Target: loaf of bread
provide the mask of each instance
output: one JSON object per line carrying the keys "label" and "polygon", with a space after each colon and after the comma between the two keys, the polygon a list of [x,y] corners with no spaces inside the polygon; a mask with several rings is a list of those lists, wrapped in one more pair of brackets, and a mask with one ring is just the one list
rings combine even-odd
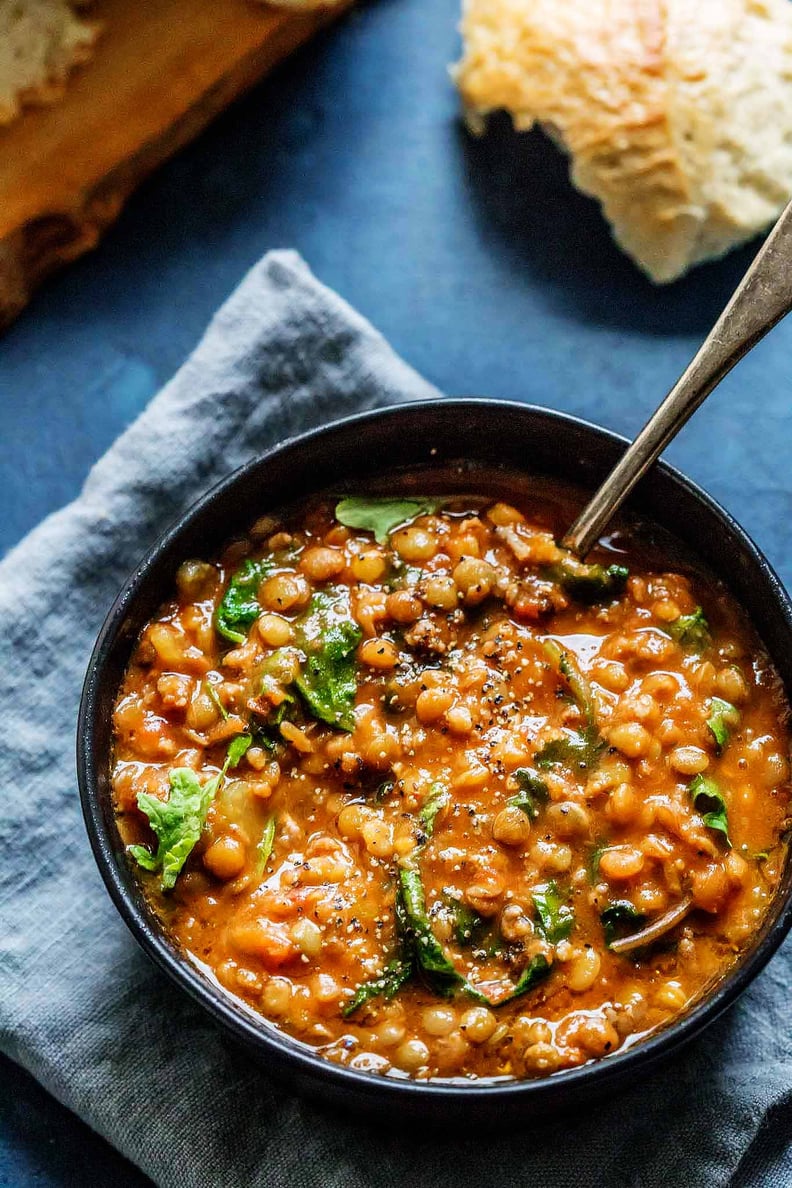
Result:
{"label": "loaf of bread", "polygon": [[496,109],[507,109],[520,131],[539,123],[570,152],[573,184],[599,200],[619,245],[657,282],[672,281],[697,262],[716,257],[769,225],[792,194],[792,4],[787,0],[463,0],[464,54],[454,71],[463,100],[473,121]]}
{"label": "loaf of bread", "polygon": [[8,123],[17,116],[23,104],[51,102],[62,94],[67,75],[74,66],[90,57],[99,26],[81,19],[74,11],[79,5],[61,0],[0,0],[0,125]]}
{"label": "loaf of bread", "polygon": [[[68,76],[73,67],[90,58],[100,27],[99,23],[82,19],[77,10],[89,6],[92,0],[0,0],[0,126],[9,123],[18,116],[23,105],[53,102],[62,96]],[[296,12],[336,7],[345,0],[258,0]]]}

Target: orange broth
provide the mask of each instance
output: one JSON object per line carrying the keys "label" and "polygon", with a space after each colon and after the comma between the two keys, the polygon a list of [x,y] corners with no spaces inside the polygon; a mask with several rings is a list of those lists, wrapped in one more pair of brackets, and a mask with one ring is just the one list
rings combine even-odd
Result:
{"label": "orange broth", "polygon": [[[554,542],[572,516],[572,496],[555,487],[505,501],[455,495],[401,509],[352,500],[341,519],[378,528],[344,526],[332,499],[315,499],[277,519],[265,517],[214,561],[186,561],[177,574],[174,596],[141,634],[116,703],[113,787],[120,830],[171,939],[209,969],[227,991],[332,1061],[361,1070],[420,1078],[532,1078],[604,1057],[678,1017],[731,966],[762,923],[783,868],[790,785],[788,708],[779,679],[755,634],[722,584],[695,567],[671,561],[629,529],[617,533],[596,569],[578,566]],[[662,936],[620,952],[620,943],[659,921]]]}

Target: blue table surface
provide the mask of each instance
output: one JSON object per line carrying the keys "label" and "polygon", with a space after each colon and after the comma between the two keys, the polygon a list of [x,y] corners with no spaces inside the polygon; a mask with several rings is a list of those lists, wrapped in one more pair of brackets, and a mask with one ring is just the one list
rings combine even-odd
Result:
{"label": "blue table surface", "polygon": [[[297,247],[318,275],[373,321],[410,363],[448,393],[497,395],[567,409],[632,435],[688,360],[755,251],[755,243],[667,288],[653,288],[615,248],[595,205],[570,190],[565,160],[538,134],[516,136],[500,117],[481,140],[464,132],[446,66],[458,55],[457,0],[374,0],[316,39],[233,107],[139,190],[100,247],[47,285],[0,344],[0,553],[77,493],[90,466],[180,364],[220,303],[254,261],[270,247]],[[787,460],[792,434],[789,367],[792,324],[779,326],[732,375],[669,451],[669,456],[733,511],[788,581],[792,578],[792,489]],[[148,1182],[12,1064],[0,1065],[0,1185],[137,1185]]]}

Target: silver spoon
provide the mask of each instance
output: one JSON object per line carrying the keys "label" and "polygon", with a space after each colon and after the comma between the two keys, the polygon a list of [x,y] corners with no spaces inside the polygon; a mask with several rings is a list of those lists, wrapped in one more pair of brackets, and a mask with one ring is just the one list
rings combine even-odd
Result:
{"label": "silver spoon", "polygon": [[742,357],[756,345],[792,308],[792,205],[791,201],[780,217],[717,321],[685,371],[566,533],[561,544],[583,560],[635,485],[706,398]]}
{"label": "silver spoon", "polygon": [[[672,439],[729,371],[792,309],[792,201],[781,216],[718,319],[688,367],[571,526],[561,543],[582,561],[600,537],[615,512]],[[653,942],[679,924],[694,906],[688,895],[640,931],[611,943],[611,950],[622,954]]]}

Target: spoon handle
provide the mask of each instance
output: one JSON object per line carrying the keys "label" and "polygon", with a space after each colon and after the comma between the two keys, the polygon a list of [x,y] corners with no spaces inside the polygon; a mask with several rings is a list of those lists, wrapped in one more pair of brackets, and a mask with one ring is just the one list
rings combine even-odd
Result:
{"label": "spoon handle", "polygon": [[792,307],[792,201],[784,211],[711,331],[685,371],[575,521],[563,539],[563,545],[582,559],[593,547],[615,512],[666,446],[728,372]]}

